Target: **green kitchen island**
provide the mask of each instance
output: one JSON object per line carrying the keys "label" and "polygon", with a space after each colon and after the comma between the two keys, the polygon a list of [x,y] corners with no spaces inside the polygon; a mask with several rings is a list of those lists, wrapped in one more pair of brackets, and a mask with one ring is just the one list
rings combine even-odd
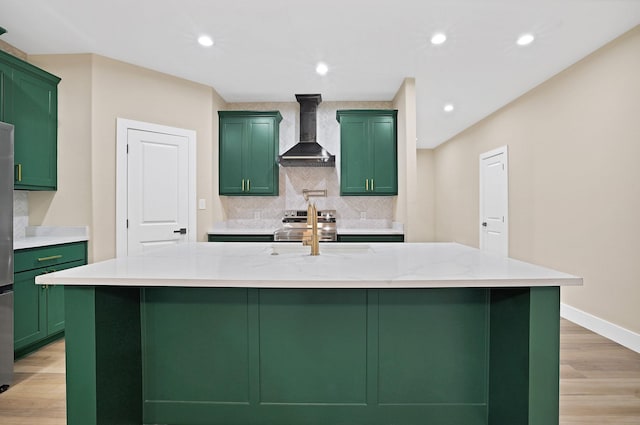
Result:
{"label": "green kitchen island", "polygon": [[111,424],[248,425],[558,425],[559,388],[559,291],[561,285],[580,285],[583,279],[515,260],[500,258],[454,243],[410,244],[320,244],[321,256],[308,256],[308,248],[297,244],[223,243],[198,243],[157,249],[138,256],[116,259],[37,277],[38,284],[66,284],[67,424],[72,425]]}

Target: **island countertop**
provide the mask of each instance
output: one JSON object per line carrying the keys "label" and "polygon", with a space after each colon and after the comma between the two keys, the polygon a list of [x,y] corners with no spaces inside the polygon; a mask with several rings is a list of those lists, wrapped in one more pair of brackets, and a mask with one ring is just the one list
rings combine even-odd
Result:
{"label": "island countertop", "polygon": [[192,243],[155,249],[140,255],[114,259],[36,277],[37,284],[106,286],[237,287],[285,288],[441,288],[464,287],[522,287],[582,285],[582,278],[509,258],[502,258],[457,243],[351,244],[321,243],[319,256],[309,256],[309,248],[297,243]]}

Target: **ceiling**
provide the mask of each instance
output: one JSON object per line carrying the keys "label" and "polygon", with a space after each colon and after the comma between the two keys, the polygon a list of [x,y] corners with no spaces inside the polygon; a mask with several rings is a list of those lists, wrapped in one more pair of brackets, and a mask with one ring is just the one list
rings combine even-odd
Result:
{"label": "ceiling", "polygon": [[[324,101],[392,100],[406,76],[416,80],[418,148],[435,147],[640,23],[640,0],[484,0],[466,1],[402,0],[386,1],[364,0],[173,0],[0,0],[0,25],[8,30],[1,39],[30,54],[95,53],[212,86],[228,102],[295,101],[294,93],[321,93]],[[517,37],[528,31],[537,37],[531,45],[519,48],[515,42]],[[440,31],[447,33],[447,42],[438,46],[430,44],[431,35]],[[214,45],[206,49],[195,42],[202,33],[214,38]],[[325,77],[316,74],[315,67],[320,60],[330,67]],[[444,103],[452,103],[456,108],[447,114],[443,110]]]}

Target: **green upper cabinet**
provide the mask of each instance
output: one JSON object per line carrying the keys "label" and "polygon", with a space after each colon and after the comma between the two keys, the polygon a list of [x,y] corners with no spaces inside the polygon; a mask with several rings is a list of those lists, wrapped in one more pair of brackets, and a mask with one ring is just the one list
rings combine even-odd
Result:
{"label": "green upper cabinet", "polygon": [[341,195],[363,195],[367,196],[384,195],[397,195],[397,145],[396,110],[338,110],[336,114],[337,119],[340,124],[341,150]]}
{"label": "green upper cabinet", "polygon": [[279,180],[277,158],[279,143],[279,124],[282,119],[281,114],[277,111],[260,112],[252,111],[219,111],[219,195],[259,196],[277,196],[279,191]]}
{"label": "green upper cabinet", "polygon": [[15,128],[14,154],[15,160],[14,188],[25,190],[56,190],[57,186],[57,86],[60,80],[59,78],[8,54],[0,51],[0,120],[13,124]]}
{"label": "green upper cabinet", "polygon": [[13,68],[2,60],[4,56],[0,50],[0,121],[5,121],[6,123],[7,118],[6,117],[9,106],[10,106],[9,101],[12,98],[11,81],[13,73]]}

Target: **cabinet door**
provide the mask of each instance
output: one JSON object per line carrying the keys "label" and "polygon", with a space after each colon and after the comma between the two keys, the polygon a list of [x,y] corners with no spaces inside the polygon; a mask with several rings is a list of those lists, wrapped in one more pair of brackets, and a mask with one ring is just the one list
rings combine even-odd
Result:
{"label": "cabinet door", "polygon": [[369,126],[371,147],[373,159],[372,162],[372,171],[369,189],[378,195],[393,195],[397,194],[397,151],[395,121],[392,117],[384,116],[371,118]]}
{"label": "cabinet door", "polygon": [[243,194],[243,186],[242,182],[245,177],[243,175],[243,143],[245,131],[245,120],[241,118],[226,118],[220,120],[220,126],[219,141],[220,145],[219,152],[219,193],[222,195],[234,195]]}
{"label": "cabinet door", "polygon": [[245,160],[245,171],[246,183],[245,192],[249,195],[276,195],[278,191],[276,184],[277,178],[275,174],[278,170],[276,162],[275,147],[275,126],[274,119],[270,118],[251,118],[247,120],[247,140]]}
{"label": "cabinet door", "polygon": [[11,110],[12,90],[12,75],[13,71],[11,67],[1,62],[0,63],[0,121],[9,122],[7,118],[11,116],[10,108]]}
{"label": "cabinet door", "polygon": [[370,168],[371,166],[371,155],[369,150],[368,131],[367,119],[362,117],[343,117],[340,124],[341,140],[341,195],[358,194],[367,194],[368,185],[367,181],[371,176]]}
{"label": "cabinet door", "polygon": [[16,189],[44,190],[55,190],[57,178],[57,90],[56,85],[16,69],[13,74],[13,107],[8,121],[15,125],[15,156],[16,172],[14,184]]}
{"label": "cabinet door", "polygon": [[40,268],[36,270],[15,273],[14,278],[14,349],[18,350],[26,346],[47,337],[46,298],[45,288],[35,284],[35,277],[43,272]]}

